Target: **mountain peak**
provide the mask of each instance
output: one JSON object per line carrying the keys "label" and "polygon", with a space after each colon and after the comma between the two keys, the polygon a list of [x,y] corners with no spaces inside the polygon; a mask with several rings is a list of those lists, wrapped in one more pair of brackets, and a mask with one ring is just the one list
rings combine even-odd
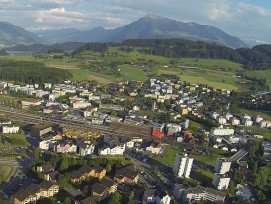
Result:
{"label": "mountain peak", "polygon": [[167,18],[160,16],[152,14],[148,14],[143,17],[142,18],[142,19],[146,19],[149,20],[147,19],[156,20],[162,20],[167,19]]}

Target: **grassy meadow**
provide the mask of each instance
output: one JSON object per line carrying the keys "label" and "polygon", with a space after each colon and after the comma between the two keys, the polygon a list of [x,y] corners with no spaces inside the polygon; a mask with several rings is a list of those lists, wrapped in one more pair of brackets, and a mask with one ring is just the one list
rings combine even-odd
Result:
{"label": "grassy meadow", "polygon": [[[169,58],[141,53],[138,47],[129,52],[120,50],[119,47],[110,47],[104,54],[90,51],[83,52],[73,57],[62,55],[62,59],[54,58],[48,54],[40,54],[36,55],[26,54],[16,54],[5,56],[1,56],[0,59],[7,59],[42,62],[49,68],[57,68],[69,70],[73,75],[73,80],[95,80],[103,84],[108,84],[116,81],[127,80],[138,80],[145,81],[147,78],[147,73],[159,75],[164,73],[178,75],[183,80],[195,84],[197,83],[215,87],[221,89],[237,90],[239,89],[235,72],[242,69],[241,65],[227,60],[188,58]],[[112,71],[110,73],[110,64],[116,64],[118,69],[120,69],[120,73],[117,74]],[[186,67],[197,67],[197,69],[186,69]]]}
{"label": "grassy meadow", "polygon": [[258,78],[266,79],[266,81],[270,88],[271,88],[271,69],[267,70],[251,70],[245,71],[245,75],[252,77],[254,76]]}

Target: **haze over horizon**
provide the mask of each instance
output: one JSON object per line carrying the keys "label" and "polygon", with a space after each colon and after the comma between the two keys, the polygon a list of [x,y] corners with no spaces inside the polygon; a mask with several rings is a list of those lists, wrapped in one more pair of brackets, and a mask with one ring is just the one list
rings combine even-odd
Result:
{"label": "haze over horizon", "polygon": [[271,2],[263,0],[211,0],[207,1],[197,0],[147,0],[139,0],[135,1],[131,0],[101,0],[97,1],[91,0],[0,0],[0,7],[1,21],[5,21],[32,31],[36,30],[49,29],[76,28],[76,29],[85,30],[100,26],[107,28],[114,28],[128,24],[148,14],[152,14],[161,16],[183,22],[195,22],[201,24],[215,26],[230,34],[238,37],[242,39],[251,38],[267,42],[271,42],[271,20]]}

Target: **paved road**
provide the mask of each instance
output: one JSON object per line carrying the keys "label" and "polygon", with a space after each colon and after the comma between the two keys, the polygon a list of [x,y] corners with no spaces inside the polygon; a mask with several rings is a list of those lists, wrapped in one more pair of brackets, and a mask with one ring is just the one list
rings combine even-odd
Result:
{"label": "paved road", "polygon": [[234,162],[238,162],[244,157],[248,154],[249,150],[246,146],[245,148],[244,148],[240,150],[235,154],[231,157],[230,156],[229,161]]}

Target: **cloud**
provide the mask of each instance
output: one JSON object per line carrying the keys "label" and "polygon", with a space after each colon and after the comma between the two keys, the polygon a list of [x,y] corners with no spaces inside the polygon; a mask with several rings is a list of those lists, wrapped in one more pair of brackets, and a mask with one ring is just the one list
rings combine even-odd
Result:
{"label": "cloud", "polygon": [[37,22],[42,23],[47,22],[45,23],[58,24],[70,24],[83,22],[87,20],[87,15],[83,13],[71,11],[65,11],[67,10],[63,7],[59,7],[61,8],[54,8],[46,10],[40,10],[35,12],[36,19],[34,20]]}
{"label": "cloud", "polygon": [[47,3],[62,4],[70,4],[74,2],[71,0],[40,0],[40,2]]}

